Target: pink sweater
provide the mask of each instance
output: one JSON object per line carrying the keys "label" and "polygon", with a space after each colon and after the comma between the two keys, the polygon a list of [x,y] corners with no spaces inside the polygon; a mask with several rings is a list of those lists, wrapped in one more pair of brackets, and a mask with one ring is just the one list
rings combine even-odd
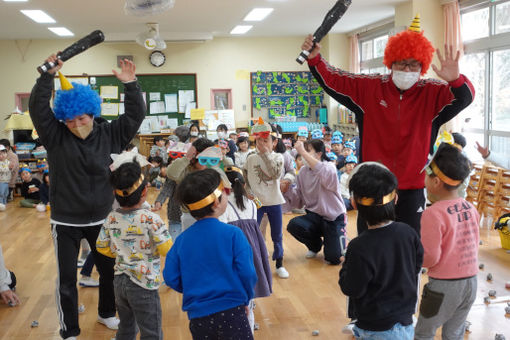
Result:
{"label": "pink sweater", "polygon": [[478,271],[477,261],[479,241],[479,214],[473,205],[462,198],[452,200],[438,201],[424,211],[421,220],[421,238],[424,250],[423,267],[429,268],[429,276],[436,279],[453,279],[469,277],[476,275]]}

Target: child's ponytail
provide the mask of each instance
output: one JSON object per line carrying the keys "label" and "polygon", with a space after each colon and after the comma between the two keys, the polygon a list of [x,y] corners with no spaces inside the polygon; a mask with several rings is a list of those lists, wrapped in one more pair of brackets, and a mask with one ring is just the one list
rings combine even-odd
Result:
{"label": "child's ponytail", "polygon": [[236,204],[238,208],[242,211],[246,209],[244,202],[244,197],[248,197],[245,188],[245,181],[242,172],[239,168],[235,167],[230,167],[225,169],[225,172],[228,178],[231,183],[233,193],[236,200]]}

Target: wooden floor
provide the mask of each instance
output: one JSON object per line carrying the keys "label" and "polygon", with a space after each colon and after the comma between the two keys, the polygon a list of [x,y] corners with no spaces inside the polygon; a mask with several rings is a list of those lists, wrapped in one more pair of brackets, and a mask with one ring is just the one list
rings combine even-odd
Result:
{"label": "wooden floor", "polygon": [[[17,293],[22,302],[21,306],[11,308],[0,302],[0,340],[31,339],[59,339],[54,294],[56,271],[54,250],[50,234],[49,213],[38,213],[35,209],[21,208],[15,202],[8,204],[6,211],[0,213],[0,240],[7,266],[16,273],[18,280]],[[312,339],[351,339],[346,335],[341,334],[341,329],[346,322],[346,301],[337,284],[339,267],[325,264],[321,253],[318,258],[310,260],[303,258],[307,249],[284,231],[285,265],[290,274],[290,279],[284,280],[274,277],[273,286],[274,293],[271,297],[258,299],[255,316],[261,328],[255,332],[255,339],[280,339],[289,340]],[[468,319],[472,324],[470,334],[466,334],[466,339],[494,339],[495,333],[502,333],[510,339],[510,318],[505,316],[506,301],[510,301],[510,291],[504,288],[505,281],[510,281],[510,255],[500,247],[500,242],[496,232],[483,229],[481,233],[483,244],[480,248],[480,262],[485,264],[485,269],[479,273],[479,294]],[[191,339],[186,315],[181,311],[181,295],[164,286],[160,288],[165,339]],[[111,339],[116,334],[96,322],[97,314],[97,288],[83,288],[79,287],[79,302],[87,308],[80,316],[81,335],[78,339]],[[499,298],[487,306],[481,301],[490,289],[496,289]],[[349,216],[349,236],[355,235],[355,213],[351,212]],[[488,272],[493,274],[494,280],[490,283],[485,280]],[[31,323],[36,319],[40,326],[31,329]],[[320,330],[320,336],[312,337],[312,330]],[[149,202],[153,202],[156,192],[151,192]],[[284,220],[285,225],[293,215],[285,215]],[[162,209],[161,215],[166,221],[166,212]],[[424,274],[422,284],[427,280]]]}

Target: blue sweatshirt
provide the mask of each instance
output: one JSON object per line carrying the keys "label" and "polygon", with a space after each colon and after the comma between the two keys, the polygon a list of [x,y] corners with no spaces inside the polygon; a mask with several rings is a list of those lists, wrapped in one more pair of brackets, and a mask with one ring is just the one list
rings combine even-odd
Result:
{"label": "blue sweatshirt", "polygon": [[254,294],[253,288],[257,280],[257,275],[254,268],[251,248],[241,229],[221,222],[215,218],[206,218],[196,222],[178,237],[167,255],[163,275],[166,284],[177,291],[183,293],[183,304],[182,309],[187,312],[189,319],[199,318],[242,305],[248,305],[249,300],[253,298]]}

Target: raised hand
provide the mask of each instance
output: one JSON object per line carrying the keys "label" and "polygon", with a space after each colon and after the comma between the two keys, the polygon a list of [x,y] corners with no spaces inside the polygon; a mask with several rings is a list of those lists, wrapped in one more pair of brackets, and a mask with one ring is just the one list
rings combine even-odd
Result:
{"label": "raised hand", "polygon": [[[313,42],[313,37],[310,33],[305,39],[301,47],[302,50],[306,50],[307,51],[311,49],[314,43]],[[308,57],[308,59],[312,59],[319,54],[321,46],[320,43],[316,43],[315,46]]]}
{"label": "raised hand", "polygon": [[450,44],[449,46],[445,45],[445,54],[444,59],[439,49],[435,49],[440,63],[440,69],[434,65],[431,65],[433,69],[440,78],[448,82],[458,79],[460,75],[459,66],[460,51],[457,50],[454,56],[453,48]]}
{"label": "raised hand", "polygon": [[58,57],[54,54],[51,54],[46,60],[46,62],[50,62],[56,64],[56,66],[48,70],[47,72],[51,74],[55,74],[57,72],[61,69],[63,65],[63,61],[57,58]]}
{"label": "raised hand", "polygon": [[136,79],[135,73],[136,69],[135,65],[132,61],[125,59],[124,60],[120,60],[120,65],[121,71],[119,74],[116,70],[112,70],[113,74],[119,79],[119,81],[126,83],[126,82],[130,82]]}
{"label": "raised hand", "polygon": [[483,158],[487,158],[489,154],[489,152],[488,147],[485,147],[481,146],[477,141],[476,143],[476,147],[478,151],[482,156]]}

